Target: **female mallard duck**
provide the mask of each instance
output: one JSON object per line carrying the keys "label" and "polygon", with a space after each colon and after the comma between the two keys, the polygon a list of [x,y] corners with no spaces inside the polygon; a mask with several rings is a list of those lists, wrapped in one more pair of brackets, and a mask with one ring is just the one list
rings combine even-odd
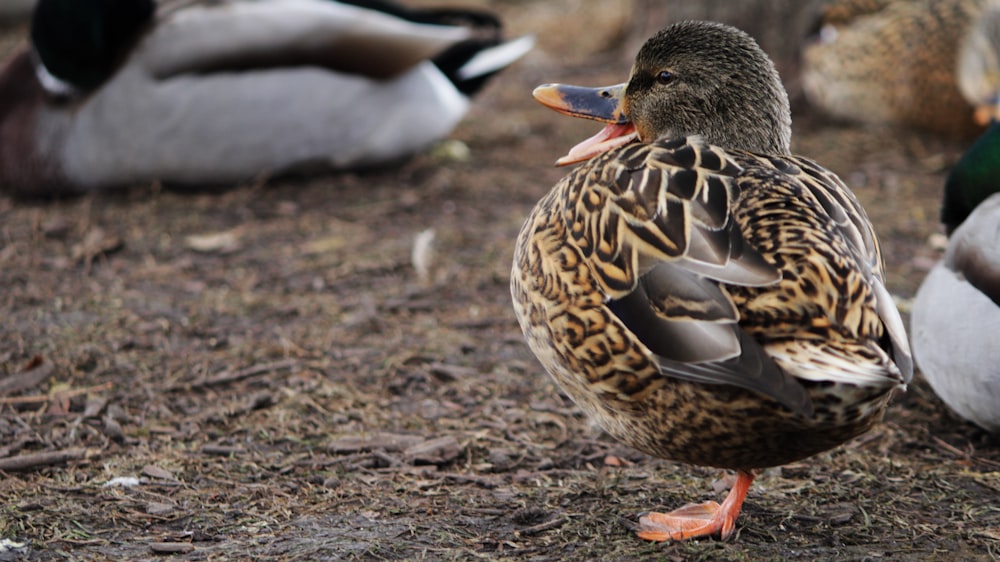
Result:
{"label": "female mallard duck", "polygon": [[0,72],[0,185],[28,195],[78,191],[157,179],[172,183],[211,184],[241,181],[263,172],[280,172],[303,168],[349,168],[373,165],[402,158],[447,135],[467,111],[468,97],[490,76],[524,54],[532,45],[531,38],[502,43],[498,19],[487,13],[455,10],[404,11],[386,2],[337,2],[322,0],[243,0],[188,6],[155,19],[153,0],[40,0],[30,31],[33,47],[19,51]]}
{"label": "female mallard duck", "polygon": [[973,23],[993,0],[841,0],[828,7],[819,25],[821,29],[817,39],[804,48],[802,78],[804,92],[811,103],[833,116],[854,121],[908,126],[946,135],[969,137],[981,131],[989,117],[981,111],[994,105],[957,82],[956,65],[963,42]]}
{"label": "female mallard duck", "polygon": [[[934,267],[922,284],[914,301],[911,318],[912,343],[916,362],[934,390],[950,408],[966,419],[994,433],[1000,433],[1000,352],[996,334],[1000,333],[1000,123],[994,121],[986,131],[967,151],[952,170],[945,184],[941,217],[950,238],[943,260]],[[1000,81],[1000,8],[985,14],[968,40],[969,45],[959,67],[960,82],[976,85],[983,99],[993,98],[996,109]]]}
{"label": "female mallard duck", "polygon": [[833,447],[869,429],[881,417],[890,393],[911,379],[912,366],[903,325],[884,283],[882,257],[872,228],[852,192],[833,174],[810,160],[789,154],[790,118],[787,96],[771,61],[746,33],[717,23],[682,22],[663,29],[640,49],[627,84],[595,89],[561,85],[540,86],[535,98],[556,111],[611,123],[598,134],[573,148],[560,164],[591,159],[564,178],[534,209],[521,231],[516,244],[511,284],[515,312],[531,349],[565,392],[611,435],[648,454],[694,464],[736,469],[739,477],[725,502],[685,506],[669,514],[647,514],[640,519],[639,536],[654,541],[717,534],[729,536],[756,469],[787,463]]}

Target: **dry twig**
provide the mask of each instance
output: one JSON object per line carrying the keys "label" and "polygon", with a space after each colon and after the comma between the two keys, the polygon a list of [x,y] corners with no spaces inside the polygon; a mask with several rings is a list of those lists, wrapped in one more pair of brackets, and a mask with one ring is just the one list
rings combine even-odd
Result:
{"label": "dry twig", "polygon": [[77,460],[85,457],[86,453],[86,449],[82,448],[71,448],[66,450],[47,452],[33,453],[0,459],[0,471],[13,472],[23,472],[32,470],[36,468],[57,464],[61,464],[70,460]]}

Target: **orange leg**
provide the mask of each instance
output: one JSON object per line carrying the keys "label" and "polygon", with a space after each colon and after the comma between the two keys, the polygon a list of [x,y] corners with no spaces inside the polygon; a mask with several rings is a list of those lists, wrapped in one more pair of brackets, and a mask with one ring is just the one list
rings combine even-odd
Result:
{"label": "orange leg", "polygon": [[735,530],[735,523],[744,500],[755,475],[751,471],[738,470],[736,481],[727,497],[721,505],[713,501],[696,504],[688,504],[668,514],[653,512],[642,515],[639,522],[638,536],[643,539],[653,541],[679,540],[720,534],[722,539],[728,538]]}

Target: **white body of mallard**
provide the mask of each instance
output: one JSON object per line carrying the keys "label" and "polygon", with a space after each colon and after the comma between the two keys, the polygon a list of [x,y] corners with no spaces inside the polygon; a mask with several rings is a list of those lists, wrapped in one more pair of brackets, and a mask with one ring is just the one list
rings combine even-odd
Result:
{"label": "white body of mallard", "polygon": [[1000,194],[994,194],[980,205],[952,234],[944,259],[935,266],[923,282],[914,301],[911,322],[911,334],[915,359],[923,374],[935,391],[949,407],[964,418],[992,432],[1000,433],[1000,306],[970,281],[970,277],[985,282],[1000,280]]}

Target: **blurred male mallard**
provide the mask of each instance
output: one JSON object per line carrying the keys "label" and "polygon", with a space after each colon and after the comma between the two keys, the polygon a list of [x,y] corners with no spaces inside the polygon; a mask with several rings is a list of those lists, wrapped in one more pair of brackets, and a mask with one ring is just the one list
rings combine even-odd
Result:
{"label": "blurred male mallard", "polygon": [[[1000,261],[1000,123],[995,120],[954,166],[945,183],[941,218],[950,237],[944,257],[930,272],[920,287],[913,305],[911,320],[912,345],[917,365],[934,390],[950,408],[966,419],[992,432],[1000,434]],[[959,68],[959,82],[976,85],[983,99],[993,98],[996,115],[1000,92],[1000,11],[1000,6],[986,13],[976,25]]]}
{"label": "blurred male mallard", "polygon": [[829,5],[817,26],[819,33],[803,50],[802,85],[809,102],[835,117],[864,123],[884,123],[913,127],[949,136],[972,137],[981,132],[989,117],[983,110],[996,105],[977,94],[978,86],[958,83],[956,66],[974,23],[995,0],[840,0]]}
{"label": "blurred male mallard", "polygon": [[398,160],[446,136],[466,113],[470,98],[489,76],[523,55],[533,45],[530,37],[504,43],[498,18],[486,12],[452,9],[409,10],[382,1],[274,0],[199,1],[156,17],[153,0],[40,0],[31,25],[31,43],[7,61],[0,74],[0,186],[28,195],[79,191],[152,180],[184,184],[218,184],[245,180],[263,172],[364,167]]}
{"label": "blurred male mallard", "polygon": [[756,469],[787,463],[824,451],[868,430],[881,418],[890,394],[910,381],[912,365],[903,323],[883,282],[883,262],[873,229],[857,199],[839,178],[812,161],[790,154],[791,121],[787,96],[771,61],[748,35],[734,28],[706,21],[673,24],[649,39],[639,51],[627,83],[600,89],[551,84],[537,88],[534,97],[556,111],[609,123],[598,134],[574,147],[559,163],[583,162],[540,200],[522,228],[516,243],[511,283],[515,312],[531,349],[562,389],[612,436],[648,454],[688,463],[738,470],[736,483],[722,505],[710,502],[640,517],[639,536],[652,541],[714,535],[729,536]]}

